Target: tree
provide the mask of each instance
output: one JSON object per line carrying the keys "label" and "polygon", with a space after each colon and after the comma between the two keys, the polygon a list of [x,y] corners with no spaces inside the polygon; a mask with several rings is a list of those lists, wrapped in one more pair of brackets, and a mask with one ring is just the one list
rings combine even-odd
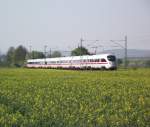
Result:
{"label": "tree", "polygon": [[150,67],[150,60],[146,60],[148,61],[145,61],[145,65],[146,67]]}
{"label": "tree", "polygon": [[90,55],[90,54],[86,48],[84,47],[80,47],[76,48],[77,49],[72,50],[71,55],[74,56],[86,55]]}
{"label": "tree", "polygon": [[43,52],[36,51],[32,51],[30,55],[29,53],[30,58],[33,59],[41,58],[45,58],[45,56]]}
{"label": "tree", "polygon": [[14,53],[14,65],[18,67],[22,66],[24,64],[27,53],[27,52],[26,48],[21,45],[17,47]]}
{"label": "tree", "polygon": [[14,47],[10,47],[7,52],[6,57],[7,62],[9,66],[12,66],[14,63],[14,58],[15,48]]}
{"label": "tree", "polygon": [[8,66],[7,59],[6,60],[6,55],[2,54],[0,54],[0,67],[4,67]]}
{"label": "tree", "polygon": [[61,57],[62,56],[60,52],[58,51],[54,51],[51,56],[53,58],[57,57]]}

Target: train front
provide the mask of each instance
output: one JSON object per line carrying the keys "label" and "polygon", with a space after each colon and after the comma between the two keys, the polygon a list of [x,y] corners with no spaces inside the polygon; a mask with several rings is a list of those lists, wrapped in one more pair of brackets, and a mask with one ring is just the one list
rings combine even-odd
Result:
{"label": "train front", "polygon": [[117,60],[115,55],[107,55],[108,66],[107,67],[108,69],[115,70],[117,69]]}

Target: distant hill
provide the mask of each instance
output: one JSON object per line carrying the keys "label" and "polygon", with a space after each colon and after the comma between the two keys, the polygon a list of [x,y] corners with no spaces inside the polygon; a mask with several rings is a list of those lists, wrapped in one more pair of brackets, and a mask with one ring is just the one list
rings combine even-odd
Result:
{"label": "distant hill", "polygon": [[[145,58],[150,58],[150,50],[146,50],[134,49],[128,49],[128,57],[137,58],[142,58],[145,57],[143,58],[147,57]],[[122,49],[117,49],[113,50],[107,50],[102,53],[111,53],[115,54],[118,58],[123,58],[124,56],[124,50]]]}

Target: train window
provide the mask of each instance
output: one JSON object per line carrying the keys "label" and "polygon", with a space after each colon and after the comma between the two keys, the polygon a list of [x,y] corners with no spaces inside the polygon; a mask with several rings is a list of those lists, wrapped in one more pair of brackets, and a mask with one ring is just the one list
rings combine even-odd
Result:
{"label": "train window", "polygon": [[95,59],[95,62],[99,62],[99,59]]}
{"label": "train window", "polygon": [[90,59],[90,62],[93,62],[93,59]]}
{"label": "train window", "polygon": [[95,62],[99,62],[99,59],[95,59]]}
{"label": "train window", "polygon": [[103,58],[102,57],[101,62],[105,62],[107,61]]}
{"label": "train window", "polygon": [[87,62],[87,60],[82,61],[85,62]]}
{"label": "train window", "polygon": [[116,57],[112,55],[108,55],[110,56],[107,56],[107,59],[110,61],[116,61]]}
{"label": "train window", "polygon": [[39,64],[39,62],[35,62],[35,64]]}

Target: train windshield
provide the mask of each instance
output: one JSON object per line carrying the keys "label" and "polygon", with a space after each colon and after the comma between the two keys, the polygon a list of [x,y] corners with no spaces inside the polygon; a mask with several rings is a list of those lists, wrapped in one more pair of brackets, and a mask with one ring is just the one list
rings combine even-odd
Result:
{"label": "train windshield", "polygon": [[116,57],[112,55],[108,55],[110,56],[107,56],[107,59],[110,61],[116,61]]}

